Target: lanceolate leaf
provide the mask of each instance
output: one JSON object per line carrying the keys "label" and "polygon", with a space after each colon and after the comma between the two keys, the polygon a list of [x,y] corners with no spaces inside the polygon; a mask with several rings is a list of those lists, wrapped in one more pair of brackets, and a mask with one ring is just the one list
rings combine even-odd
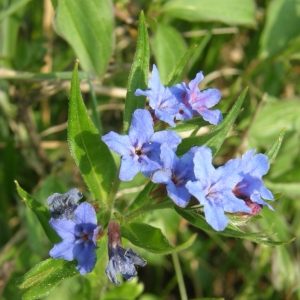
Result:
{"label": "lanceolate leaf", "polygon": [[24,190],[20,187],[17,181],[15,181],[16,186],[18,194],[29,208],[34,212],[42,226],[46,234],[50,241],[54,244],[60,241],[60,239],[51,227],[50,228],[49,222],[50,218],[50,214],[47,208],[41,204],[29,194]]}
{"label": "lanceolate leaf", "polygon": [[58,0],[58,5],[56,9],[56,16],[54,20],[54,27],[57,33],[63,37],[72,47],[77,56],[84,71],[96,75],[101,78],[104,74],[108,63],[112,53],[114,39],[113,36],[113,5],[111,0],[90,0],[86,1],[78,0]]}
{"label": "lanceolate leaf", "polygon": [[157,254],[164,255],[172,253],[181,251],[187,248],[192,245],[197,235],[195,234],[189,238],[189,240],[182,244],[174,247],[168,241],[160,229],[143,223],[130,223],[121,227],[122,236],[129,240],[132,244],[145,249],[150,252]]}
{"label": "lanceolate leaf", "polygon": [[178,147],[177,154],[181,155],[187,152],[191,147],[196,146],[200,146],[205,145],[212,149],[213,156],[215,155],[223,143],[230,129],[237,117],[239,113],[247,91],[247,87],[241,94],[230,111],[226,116],[222,122],[218,125],[208,134],[201,136],[191,137],[184,139]]}
{"label": "lanceolate leaf", "polygon": [[88,114],[82,99],[79,85],[78,72],[78,64],[76,64],[73,73],[71,84],[71,88],[69,105],[68,126],[68,141],[71,153],[82,175],[93,195],[100,203],[104,204],[110,191],[117,172],[116,166],[112,156],[106,145],[101,141],[99,133],[92,122]]}
{"label": "lanceolate leaf", "polygon": [[154,35],[151,43],[151,47],[155,57],[159,71],[161,82],[164,84],[166,84],[168,80],[168,76],[170,72],[178,62],[178,58],[182,57],[186,54],[187,48],[186,44],[184,40],[177,30],[173,27],[169,25],[161,23],[158,23],[156,29],[155,35]]}
{"label": "lanceolate leaf", "polygon": [[236,230],[231,228],[227,228],[222,231],[216,231],[206,222],[204,217],[196,212],[191,210],[184,209],[177,207],[175,207],[176,212],[194,226],[203,230],[216,233],[227,236],[246,239],[256,243],[269,245],[270,246],[275,246],[285,244],[290,242],[294,239],[287,241],[283,241],[279,242],[270,240],[268,236],[264,232],[248,233],[244,232],[241,230]]}
{"label": "lanceolate leaf", "polygon": [[[275,1],[271,1],[267,7],[266,14],[266,20],[260,39],[260,55],[264,58],[273,56],[281,52],[286,49],[290,41],[298,37],[299,37],[300,25],[300,17],[298,9],[295,7],[299,7],[299,3],[298,0],[277,0]],[[280,15],[280,23],[278,21]]]}
{"label": "lanceolate leaf", "polygon": [[276,140],[275,140],[273,144],[268,150],[268,151],[264,154],[268,156],[270,164],[271,163],[272,163],[276,157],[281,146],[284,134],[285,134],[285,129],[283,129]]}
{"label": "lanceolate leaf", "polygon": [[139,20],[138,35],[136,52],[134,58],[130,73],[129,75],[127,91],[125,106],[124,117],[124,131],[127,132],[129,128],[131,122],[132,114],[136,109],[145,107],[146,100],[146,96],[134,96],[134,92],[139,88],[143,90],[147,90],[149,67],[150,51],[149,47],[148,36],[147,28],[143,12],[141,12]]}
{"label": "lanceolate leaf", "polygon": [[22,277],[17,279],[17,286],[21,291],[23,300],[29,300],[40,299],[48,295],[51,290],[59,283],[65,279],[75,276],[79,274],[75,267],[78,263],[75,261],[71,262],[61,259],[56,260],[51,258],[40,263],[35,266],[28,272]]}
{"label": "lanceolate leaf", "polygon": [[164,12],[176,18],[183,19],[192,22],[202,21],[206,22],[217,21],[225,23],[231,25],[240,25],[250,27],[254,27],[256,22],[255,19],[255,2],[252,0],[225,0],[227,1],[219,0],[191,0],[187,1],[175,0],[167,1],[163,8]]}
{"label": "lanceolate leaf", "polygon": [[197,45],[191,47],[178,61],[174,66],[170,73],[169,73],[166,86],[171,86],[175,84],[178,78],[183,76],[183,71],[190,57],[194,52],[197,47]]}

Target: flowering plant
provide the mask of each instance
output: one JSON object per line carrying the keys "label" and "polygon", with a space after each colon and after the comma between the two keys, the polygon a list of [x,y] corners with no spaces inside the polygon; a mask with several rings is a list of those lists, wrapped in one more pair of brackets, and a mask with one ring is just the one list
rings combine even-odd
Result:
{"label": "flowering plant", "polygon": [[[231,109],[223,117],[221,111],[214,107],[221,99],[221,92],[215,88],[200,90],[198,86],[204,77],[201,71],[188,83],[183,82],[174,84],[188,59],[191,50],[181,58],[170,74],[170,80],[165,87],[161,82],[159,72],[156,65],[152,65],[152,73],[148,81],[149,62],[150,58],[146,26],[143,14],[140,15],[138,44],[135,57],[129,77],[127,95],[125,105],[123,135],[113,131],[101,135],[89,116],[81,96],[77,62],[72,76],[69,106],[68,129],[68,140],[71,153],[92,196],[92,201],[79,202],[83,196],[75,187],[63,194],[54,193],[46,200],[48,207],[38,202],[17,184],[18,192],[32,211],[36,214],[50,241],[54,244],[49,253],[51,257],[35,267],[19,280],[19,285],[25,294],[35,294],[34,299],[44,296],[63,279],[95,272],[101,276],[106,275],[113,284],[120,284],[117,274],[121,274],[125,280],[130,281],[138,274],[136,267],[146,267],[147,261],[138,253],[140,248],[148,252],[162,255],[172,254],[175,261],[177,252],[186,249],[193,244],[198,237],[196,233],[187,238],[183,243],[170,243],[160,228],[147,224],[146,214],[162,210],[171,210],[195,228],[216,234],[245,239],[258,243],[270,245],[279,245],[285,242],[272,241],[264,232],[250,233],[240,227],[252,222],[262,209],[274,209],[270,204],[275,198],[264,184],[263,177],[267,172],[279,149],[283,134],[282,132],[265,154],[255,152],[255,149],[249,150],[240,157],[232,157],[217,167],[213,159],[225,140],[241,109],[247,90],[243,91]],[[145,182],[140,192],[125,210],[121,210],[118,201],[119,181],[127,182],[132,180],[141,173]],[[29,282],[44,272],[51,273],[51,277],[44,279],[43,286],[48,288],[40,289],[39,282],[32,288]],[[198,130],[205,125],[212,129],[204,135],[197,135]],[[122,248],[122,237],[132,243],[132,248]],[[189,131],[191,124],[195,132],[186,137],[180,133]],[[113,152],[120,156],[116,163]],[[147,106],[146,96],[150,102]]]}

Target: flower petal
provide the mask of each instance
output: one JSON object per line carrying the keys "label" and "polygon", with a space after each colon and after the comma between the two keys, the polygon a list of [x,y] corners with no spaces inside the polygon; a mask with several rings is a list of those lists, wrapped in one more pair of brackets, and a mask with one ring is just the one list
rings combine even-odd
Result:
{"label": "flower petal", "polygon": [[167,189],[168,195],[178,206],[182,207],[186,207],[186,206],[190,200],[191,196],[191,195],[188,190],[185,186],[181,187],[176,187],[172,181],[167,185]]}
{"label": "flower petal", "polygon": [[58,220],[54,219],[50,219],[49,223],[50,225],[57,233],[63,240],[72,241],[75,239],[75,223],[73,220],[63,219]]}
{"label": "flower petal", "polygon": [[122,181],[128,181],[132,180],[137,173],[140,172],[142,165],[138,160],[138,156],[136,155],[132,156],[126,156],[122,157],[120,170],[119,177]]}
{"label": "flower petal", "polygon": [[96,262],[97,257],[96,256],[95,250],[97,247],[91,240],[87,242],[74,245],[73,252],[73,254],[77,261],[78,261],[78,265],[76,267],[77,270],[83,275],[90,272],[94,269]]}
{"label": "flower petal", "polygon": [[154,132],[153,127],[153,120],[150,113],[147,110],[143,109],[136,109],[133,114],[129,131],[129,136],[131,144],[132,145],[136,148],[141,149],[142,145],[145,143],[149,142],[149,140]]}
{"label": "flower petal", "polygon": [[54,245],[54,247],[50,250],[49,255],[55,259],[62,258],[68,261],[72,261],[74,259],[73,250],[74,245],[74,241],[66,240]]}
{"label": "flower petal", "polygon": [[167,143],[170,148],[174,150],[175,150],[180,143],[181,143],[181,139],[179,135],[175,132],[171,130],[165,130],[163,131],[159,131],[154,133],[152,137],[150,142],[156,142],[160,144]]}
{"label": "flower petal", "polygon": [[124,135],[120,135],[114,132],[110,132],[107,134],[102,136],[102,141],[113,151],[122,156],[129,155],[134,151],[134,149],[131,144],[129,137],[130,136]]}
{"label": "flower petal", "polygon": [[96,213],[93,207],[90,203],[84,202],[80,204],[76,210],[75,210],[73,219],[75,223],[80,224],[86,224],[90,223],[95,225],[97,224],[97,220]]}
{"label": "flower petal", "polygon": [[197,96],[200,91],[198,86],[199,84],[204,78],[202,71],[201,71],[197,73],[195,79],[191,80],[189,84],[188,84],[190,91],[190,100],[193,102],[194,99],[193,98]]}
{"label": "flower petal", "polygon": [[196,177],[201,183],[203,187],[208,188],[211,184],[211,182],[213,178],[213,174],[215,173],[215,169],[212,164],[212,153],[211,149],[205,146],[203,146],[198,148],[196,152],[193,160],[194,162],[194,172]]}
{"label": "flower petal", "polygon": [[201,93],[198,93],[196,98],[194,99],[189,101],[190,104],[194,110],[200,110],[203,108],[210,108],[217,104],[220,100],[221,98],[221,94],[219,90],[214,88],[212,88],[199,92]]}
{"label": "flower petal", "polygon": [[217,205],[213,202],[211,201],[207,201],[207,202],[204,206],[204,211],[206,220],[208,224],[212,226],[212,228],[216,230],[217,231],[221,231],[225,229],[228,223],[228,219],[223,210],[223,208]]}
{"label": "flower petal", "polygon": [[[220,110],[216,110],[200,109],[196,109],[197,112],[202,116],[204,120],[214,125],[218,125],[223,119],[222,114]],[[195,109],[194,107],[193,109]]]}

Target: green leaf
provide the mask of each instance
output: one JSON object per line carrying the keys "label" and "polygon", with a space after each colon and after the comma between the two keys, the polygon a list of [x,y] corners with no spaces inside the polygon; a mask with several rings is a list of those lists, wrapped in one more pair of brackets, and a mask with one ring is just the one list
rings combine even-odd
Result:
{"label": "green leaf", "polygon": [[210,22],[214,21],[221,22],[225,23],[229,25],[241,25],[247,27],[255,27],[256,22],[255,19],[255,2],[251,0],[242,0],[244,1],[236,0],[191,0],[187,1],[175,0],[169,0],[163,7],[163,12],[174,17],[192,22]]}
{"label": "green leaf", "polygon": [[161,80],[162,83],[167,83],[168,77],[169,74],[176,64],[178,64],[178,58],[182,58],[186,54],[187,50],[186,44],[184,40],[177,30],[170,26],[165,24],[158,23],[157,28],[152,40],[151,45],[158,67]]}
{"label": "green leaf", "polygon": [[104,0],[100,1],[96,0],[83,1],[79,0],[58,0],[58,5],[56,11],[56,16],[54,20],[54,30],[60,35],[71,45],[79,60],[83,69],[87,72],[96,75],[100,78],[104,75],[106,68],[112,53],[114,37],[113,36],[113,26],[114,22],[113,13],[113,5],[111,0]]}
{"label": "green leaf", "polygon": [[60,239],[56,234],[54,230],[50,227],[49,222],[51,216],[47,208],[41,204],[29,194],[24,190],[20,187],[17,181],[15,181],[17,191],[19,195],[25,203],[34,213],[37,217],[45,232],[50,241],[54,244],[60,241]]}
{"label": "green leaf", "polygon": [[68,140],[70,151],[82,175],[93,195],[100,203],[105,204],[115,178],[117,173],[117,169],[112,156],[106,145],[102,141],[98,132],[91,120],[88,114],[82,99],[80,89],[78,75],[78,64],[76,64],[73,73],[71,84],[71,88],[69,105],[68,126]]}
{"label": "green leaf", "polygon": [[138,87],[143,90],[147,90],[149,67],[150,53],[147,28],[144,15],[142,11],[139,19],[138,35],[136,52],[135,54],[128,81],[127,92],[125,104],[124,119],[124,131],[127,132],[129,128],[131,121],[132,115],[135,110],[139,108],[144,108],[146,103],[146,96],[134,96],[134,93]]}
{"label": "green leaf", "polygon": [[267,155],[269,159],[269,163],[271,164],[273,162],[277,155],[282,143],[283,137],[285,133],[285,129],[283,129],[276,140],[274,141],[272,145],[265,154],[266,155]]}
{"label": "green leaf", "polygon": [[290,41],[295,38],[299,37],[300,33],[300,23],[299,4],[299,0],[277,0],[275,1],[271,1],[267,8],[267,13],[266,22],[261,36],[260,43],[260,56],[264,58],[267,57],[273,56],[286,49]]}
{"label": "green leaf", "polygon": [[181,57],[180,58],[174,66],[170,73],[169,73],[166,86],[171,86],[175,84],[178,79],[178,78],[182,78],[183,71],[190,57],[194,52],[197,47],[197,45],[195,45],[192,47]]}
{"label": "green leaf", "polygon": [[70,262],[62,259],[57,259],[57,260],[50,258],[40,263],[35,266],[28,272],[22,277],[17,279],[17,286],[21,291],[23,300],[30,300],[39,299],[48,295],[51,290],[59,283],[63,280],[77,275],[79,274],[75,267],[78,263],[74,261]]}
{"label": "green leaf", "polygon": [[278,99],[271,97],[266,98],[266,103],[258,113],[255,120],[249,131],[249,135],[251,139],[255,139],[256,144],[260,146],[264,146],[269,143],[272,143],[274,139],[278,136],[278,132],[279,132],[284,128],[286,129],[286,133],[295,131],[298,132],[300,131],[300,109],[299,100],[297,99],[282,101]]}
{"label": "green leaf", "polygon": [[192,235],[186,242],[180,245],[176,246],[171,246],[162,232],[159,228],[156,228],[147,224],[141,223],[130,223],[121,227],[122,238],[123,237],[127,239],[133,244],[137,246],[145,249],[150,252],[157,254],[164,255],[172,253],[181,251],[187,248],[192,245],[196,238],[197,234]]}
{"label": "green leaf", "polygon": [[151,181],[149,181],[143,189],[137,196],[134,200],[129,207],[127,211],[129,213],[137,209],[147,202],[149,202],[150,196],[151,195],[149,195],[153,188],[155,184]]}
{"label": "green leaf", "polygon": [[287,241],[279,241],[281,242],[270,240],[269,238],[264,232],[246,233],[239,229],[238,230],[231,228],[227,228],[222,231],[216,231],[208,224],[203,216],[193,211],[176,207],[175,208],[176,212],[194,226],[201,229],[205,231],[212,232],[231,237],[240,238],[246,239],[256,243],[263,244],[270,246],[274,246],[286,244],[292,241],[294,239]]}
{"label": "green leaf", "polygon": [[188,151],[191,147],[198,146],[206,145],[208,147],[212,149],[213,156],[215,155],[223,143],[230,129],[237,117],[239,113],[245,97],[248,88],[245,88],[235,103],[232,108],[221,123],[215,127],[213,129],[210,133],[202,136],[191,137],[183,139],[182,143],[178,146],[178,150],[177,151],[178,155],[182,155]]}
{"label": "green leaf", "polygon": [[114,288],[106,293],[102,299],[103,300],[115,300],[120,299],[133,300],[138,299],[138,298],[142,293],[144,289],[144,287],[143,283],[138,283],[138,280],[136,276],[132,281],[129,282],[125,282],[118,286],[114,286]]}
{"label": "green leaf", "polygon": [[193,117],[192,119],[188,120],[180,121],[176,122],[176,127],[171,129],[174,131],[177,132],[181,132],[193,130],[198,129],[201,127],[205,126],[210,125],[210,123],[206,121],[201,117],[200,116],[198,117]]}

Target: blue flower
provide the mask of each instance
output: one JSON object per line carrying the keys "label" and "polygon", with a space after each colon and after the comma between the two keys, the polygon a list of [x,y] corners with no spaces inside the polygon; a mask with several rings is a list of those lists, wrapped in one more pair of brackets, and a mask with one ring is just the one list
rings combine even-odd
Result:
{"label": "blue flower", "polygon": [[220,231],[224,230],[228,223],[228,219],[224,212],[230,213],[241,212],[251,213],[251,209],[245,204],[245,202],[235,196],[232,191],[237,184],[242,178],[238,171],[232,164],[225,165],[216,169],[212,166],[212,154],[210,149],[205,146],[201,146],[197,151],[194,157],[194,171],[197,181],[188,181],[186,187],[191,194],[196,197],[200,204],[204,206],[205,217],[207,221],[215,230]]}
{"label": "blue flower", "polygon": [[74,188],[63,194],[55,193],[54,194],[47,198],[46,202],[48,206],[50,206],[49,210],[52,218],[56,219],[60,219],[65,218],[70,219],[72,216],[74,211],[78,206],[77,202],[82,198],[82,194],[75,188]]}
{"label": "blue flower", "polygon": [[76,268],[83,275],[92,271],[95,266],[96,260],[96,256],[95,249],[98,248],[96,241],[98,233],[101,227],[97,225],[97,220],[95,210],[91,204],[84,202],[78,206],[74,212],[73,219],[64,219],[58,220],[54,219],[50,219],[50,225],[62,239],[62,241],[54,246],[50,251],[50,256],[56,259],[62,258],[68,261],[77,260],[78,264]]}
{"label": "blue flower", "polygon": [[105,272],[108,277],[110,281],[116,284],[120,284],[117,278],[117,273],[121,274],[127,281],[131,281],[137,274],[135,266],[143,267],[147,264],[146,260],[145,260],[132,250],[130,249],[125,250],[122,246],[120,228],[120,224],[116,221],[113,220],[109,222],[108,229],[108,247],[109,261]]}
{"label": "blue flower", "polygon": [[[181,97],[176,96],[181,103],[181,109],[180,111],[182,116],[181,120],[184,119],[190,119],[192,115],[196,112],[201,115],[203,119],[214,125],[219,124],[222,120],[222,113],[218,110],[211,110],[209,109],[218,103],[221,97],[221,92],[217,89],[213,88],[202,91],[199,90],[198,85],[204,78],[202,71],[196,74],[195,79],[191,80],[189,84],[187,85],[183,83],[177,85],[173,88],[177,88],[176,94],[179,95],[179,90],[181,90]],[[175,118],[179,120],[180,114]]]}
{"label": "blue flower", "polygon": [[233,159],[227,162],[227,164],[231,164],[235,168],[239,170],[242,177],[242,180],[234,187],[233,191],[236,196],[243,198],[250,198],[252,202],[254,202],[264,206],[268,206],[272,210],[274,210],[271,205],[262,200],[262,198],[269,200],[274,200],[272,193],[265,187],[262,178],[268,171],[270,166],[267,155],[262,154],[258,154],[254,155],[255,149],[246,152],[241,158]]}
{"label": "blue flower", "polygon": [[147,176],[160,168],[160,147],[163,142],[165,142],[174,150],[182,140],[175,132],[168,130],[164,131],[154,132],[153,125],[153,121],[149,111],[141,109],[137,109],[133,114],[132,120],[128,135],[121,135],[111,132],[103,136],[102,139],[111,150],[122,156],[119,178],[124,181],[130,181],[140,171]]}
{"label": "blue flower", "polygon": [[148,90],[144,91],[138,88],[134,94],[136,96],[141,96],[141,95],[149,97],[149,106],[153,109],[155,114],[158,119],[163,121],[167,123],[174,128],[176,126],[174,120],[178,112],[179,108],[179,103],[175,95],[173,94],[172,89],[163,86],[161,82],[158,70],[154,63],[151,77],[148,83]]}
{"label": "blue flower", "polygon": [[168,145],[164,143],[161,147],[161,155],[162,169],[155,172],[151,178],[154,183],[161,183],[166,184],[166,188],[169,196],[177,205],[181,207],[185,207],[188,203],[191,197],[191,195],[185,186],[186,182],[190,180],[196,180],[193,169],[194,169],[193,157],[198,147],[193,147],[185,154],[180,158],[177,157],[175,153]]}

